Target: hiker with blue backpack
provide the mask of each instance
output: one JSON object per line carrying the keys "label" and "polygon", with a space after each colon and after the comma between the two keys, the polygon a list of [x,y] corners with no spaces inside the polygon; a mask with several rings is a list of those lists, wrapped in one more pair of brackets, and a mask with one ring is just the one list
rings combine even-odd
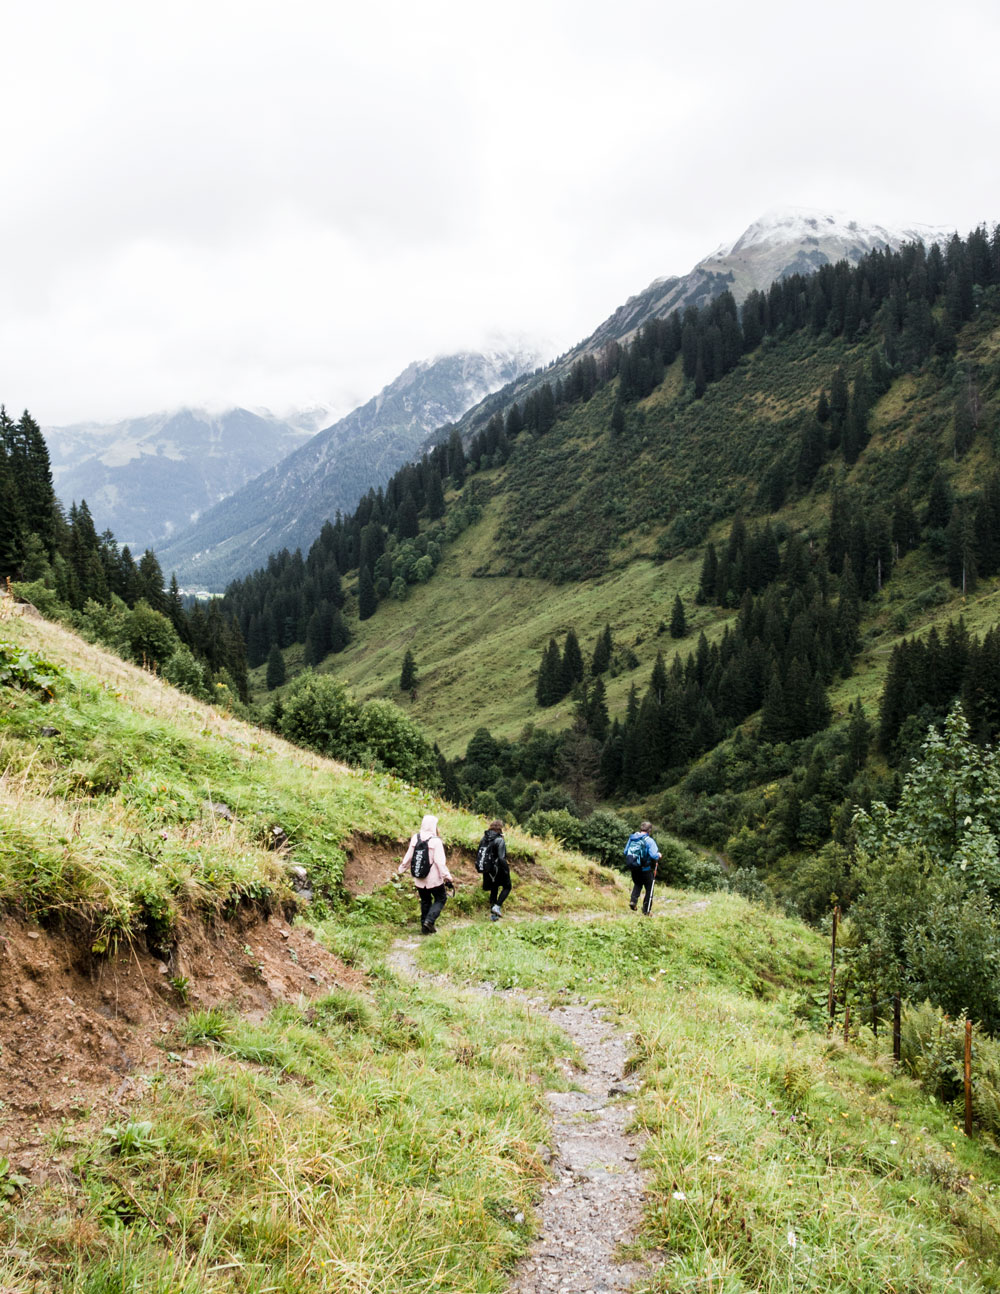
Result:
{"label": "hiker with blue backpack", "polygon": [[408,848],[396,872],[400,875],[409,867],[420,900],[421,910],[421,933],[428,936],[435,933],[436,922],[446,903],[448,889],[454,891],[454,882],[447,865],[443,843],[438,835],[438,817],[427,813],[422,820],[420,830],[411,837]]}
{"label": "hiker with blue backpack", "polygon": [[631,910],[636,910],[640,892],[645,891],[642,910],[645,916],[651,915],[654,883],[661,855],[657,845],[650,833],[652,824],[648,821],[642,821],[638,830],[630,834],[623,853],[631,871],[633,886],[629,904]]}

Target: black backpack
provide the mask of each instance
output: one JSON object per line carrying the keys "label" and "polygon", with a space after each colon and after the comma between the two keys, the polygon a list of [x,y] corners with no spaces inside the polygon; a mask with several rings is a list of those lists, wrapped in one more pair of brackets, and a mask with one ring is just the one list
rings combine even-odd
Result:
{"label": "black backpack", "polygon": [[431,866],[429,840],[424,840],[418,836],[413,848],[410,865],[411,874],[416,880],[425,879],[430,872]]}
{"label": "black backpack", "polygon": [[476,869],[479,874],[483,874],[486,870],[492,866],[492,857],[494,853],[494,845],[495,837],[486,832],[483,836],[477,851],[476,862]]}

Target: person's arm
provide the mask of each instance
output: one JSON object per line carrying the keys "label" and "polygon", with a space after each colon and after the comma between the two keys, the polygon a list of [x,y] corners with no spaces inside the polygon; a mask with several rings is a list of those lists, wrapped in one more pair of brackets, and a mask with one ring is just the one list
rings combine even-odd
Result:
{"label": "person's arm", "polygon": [[496,838],[495,844],[496,852],[496,860],[499,865],[506,865],[506,846],[504,837],[501,835]]}
{"label": "person's arm", "polygon": [[438,866],[444,883],[454,882],[447,864],[443,843],[440,839],[435,837],[431,843],[431,847],[433,858]]}
{"label": "person's arm", "polygon": [[647,835],[647,849],[648,857],[655,861],[659,860],[661,855],[656,842],[651,835]]}
{"label": "person's arm", "polygon": [[397,870],[397,874],[401,874],[408,866],[411,859],[416,839],[416,834],[410,840],[409,845]]}

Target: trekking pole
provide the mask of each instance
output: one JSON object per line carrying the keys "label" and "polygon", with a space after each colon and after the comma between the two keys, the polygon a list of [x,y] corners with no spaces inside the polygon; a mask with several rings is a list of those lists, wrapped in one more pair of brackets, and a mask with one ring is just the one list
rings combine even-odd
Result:
{"label": "trekking pole", "polygon": [[650,890],[648,916],[652,916],[653,900],[655,893],[655,885],[658,873],[658,865],[659,859],[656,859],[654,865],[653,881]]}

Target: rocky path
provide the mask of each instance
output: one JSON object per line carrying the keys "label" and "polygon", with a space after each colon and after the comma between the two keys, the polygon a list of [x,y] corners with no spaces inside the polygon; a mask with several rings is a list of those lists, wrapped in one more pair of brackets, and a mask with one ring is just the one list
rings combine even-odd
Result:
{"label": "rocky path", "polygon": [[[568,1003],[551,1009],[543,1001],[504,989],[504,996],[517,997],[548,1017],[574,1041],[582,1057],[582,1069],[564,1061],[566,1076],[581,1090],[546,1093],[553,1116],[551,1167],[554,1179],[545,1187],[537,1210],[540,1232],[528,1255],[515,1267],[510,1294],[619,1294],[632,1289],[651,1270],[644,1263],[616,1261],[616,1250],[635,1236],[639,1226],[644,1183],[637,1163],[643,1138],[626,1131],[634,1113],[634,1086],[624,1075],[629,1038],[599,1011],[583,1003]],[[416,962],[417,939],[398,939],[387,960],[403,974],[450,986],[448,978],[419,971]],[[473,986],[476,992],[498,992],[491,984]]]}

